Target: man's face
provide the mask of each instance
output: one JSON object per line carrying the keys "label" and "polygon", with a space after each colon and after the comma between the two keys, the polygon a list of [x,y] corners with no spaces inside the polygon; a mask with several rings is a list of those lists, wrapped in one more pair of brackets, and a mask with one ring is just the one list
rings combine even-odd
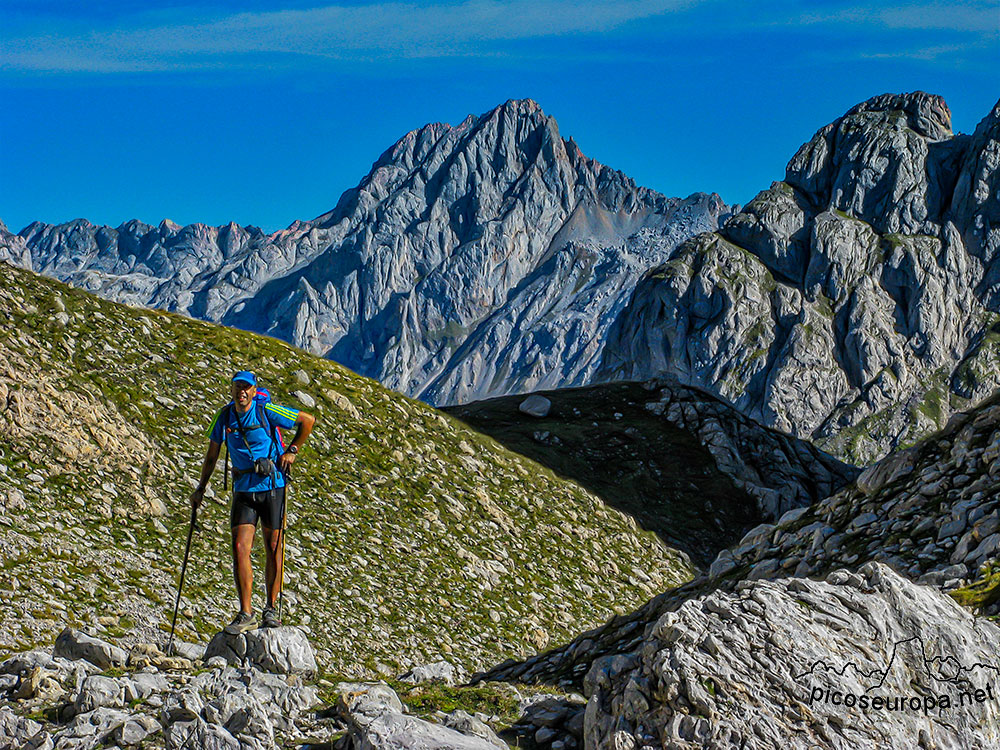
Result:
{"label": "man's face", "polygon": [[256,394],[256,387],[243,381],[233,381],[231,390],[233,402],[243,411],[247,409]]}

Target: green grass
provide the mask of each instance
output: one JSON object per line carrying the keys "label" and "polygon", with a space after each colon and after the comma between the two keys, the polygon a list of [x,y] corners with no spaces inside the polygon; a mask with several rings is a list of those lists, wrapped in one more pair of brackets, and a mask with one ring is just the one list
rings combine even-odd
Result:
{"label": "green grass", "polygon": [[1000,563],[994,562],[989,564],[977,580],[964,587],[949,592],[950,596],[961,605],[979,611],[1000,601]]}

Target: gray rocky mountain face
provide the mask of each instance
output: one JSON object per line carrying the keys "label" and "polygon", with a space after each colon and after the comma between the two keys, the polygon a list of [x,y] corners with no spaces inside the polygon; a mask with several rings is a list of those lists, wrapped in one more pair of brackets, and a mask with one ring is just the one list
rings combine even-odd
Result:
{"label": "gray rocky mountain face", "polygon": [[8,262],[14,265],[27,268],[31,268],[31,255],[23,238],[18,235],[12,234],[4,223],[0,220],[0,260]]}
{"label": "gray rocky mountain face", "polygon": [[431,124],[407,134],[383,154],[358,186],[346,192],[332,212],[269,235],[254,227],[127,223],[115,228],[96,226],[82,219],[56,226],[34,222],[16,236],[0,231],[0,258],[129,304],[157,307],[282,338],[313,353],[328,356],[395,389],[437,405],[538,389],[584,384],[592,378],[610,327],[644,271],[668,258],[680,242],[700,232],[714,230],[732,211],[716,195],[696,194],[682,201],[637,186],[630,178],[585,156],[573,141],[561,139],[556,122],[530,100],[511,101],[478,118],[470,116],[459,125]]}
{"label": "gray rocky mountain face", "polygon": [[876,97],[853,108],[803,145],[787,165],[785,180],[760,193],[717,232],[702,234],[683,243],[664,263],[646,273],[611,330],[597,380],[641,379],[667,372],[726,397],[756,420],[801,436],[854,463],[866,463],[943,425],[952,411],[986,396],[1000,384],[1000,371],[995,367],[1000,329],[1000,266],[993,262],[1000,248],[1000,103],[970,135],[952,135],[950,112],[941,97],[917,93]]}

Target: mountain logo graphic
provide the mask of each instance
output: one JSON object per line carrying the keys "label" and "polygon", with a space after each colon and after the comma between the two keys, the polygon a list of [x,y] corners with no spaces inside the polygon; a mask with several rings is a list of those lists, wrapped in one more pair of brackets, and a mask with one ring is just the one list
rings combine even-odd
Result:
{"label": "mountain logo graphic", "polygon": [[[929,655],[931,651],[919,635],[895,641],[885,666],[868,668],[850,660],[838,666],[824,659],[815,660],[809,669],[794,676],[797,682],[808,681],[808,703],[866,711],[909,711],[926,713],[955,708],[969,708],[989,702],[996,702],[1000,694],[1000,666],[979,661],[966,665],[953,655]],[[910,679],[905,690],[891,689],[887,684],[904,648],[911,643],[919,655],[918,666],[912,671],[918,679]],[[843,678],[843,685],[829,684],[825,687],[808,678],[823,677]]]}

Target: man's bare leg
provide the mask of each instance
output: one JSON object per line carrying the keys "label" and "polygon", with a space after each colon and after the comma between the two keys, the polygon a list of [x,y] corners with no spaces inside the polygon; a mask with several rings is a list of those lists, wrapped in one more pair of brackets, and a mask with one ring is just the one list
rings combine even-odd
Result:
{"label": "man's bare leg", "polygon": [[236,586],[240,602],[241,612],[252,613],[251,602],[253,575],[251,560],[251,554],[254,538],[255,524],[240,524],[232,527],[233,570]]}
{"label": "man's bare leg", "polygon": [[283,551],[281,543],[282,529],[271,529],[266,526],[262,527],[265,546],[266,558],[266,565],[265,569],[267,592],[267,607],[275,607],[281,588],[283,577]]}

